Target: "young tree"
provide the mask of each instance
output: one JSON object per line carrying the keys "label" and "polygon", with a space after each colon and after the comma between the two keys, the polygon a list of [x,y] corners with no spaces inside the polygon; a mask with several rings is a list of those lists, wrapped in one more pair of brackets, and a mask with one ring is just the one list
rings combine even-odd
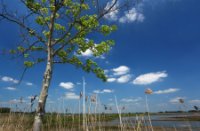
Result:
{"label": "young tree", "polygon": [[41,130],[42,120],[43,115],[44,117],[46,100],[48,95],[48,90],[50,85],[54,67],[55,64],[71,64],[77,67],[82,69],[87,72],[93,72],[96,76],[106,82],[106,77],[103,70],[91,59],[84,60],[77,56],[88,50],[92,51],[94,56],[96,57],[100,56],[109,51],[114,42],[113,40],[105,40],[98,43],[91,39],[87,39],[89,34],[96,32],[102,34],[106,36],[117,29],[116,25],[111,25],[103,24],[102,18],[106,15],[119,9],[120,7],[116,8],[117,0],[112,0],[109,4],[100,5],[99,0],[19,0],[27,10],[26,15],[18,14],[17,15],[9,9],[8,11],[6,4],[2,2],[0,8],[0,20],[7,20],[16,24],[21,27],[22,35],[22,41],[20,45],[15,49],[10,50],[10,53],[24,57],[24,64],[26,68],[31,67],[38,63],[46,62],[46,68],[44,73],[42,85],[35,117],[33,130],[37,131]]}

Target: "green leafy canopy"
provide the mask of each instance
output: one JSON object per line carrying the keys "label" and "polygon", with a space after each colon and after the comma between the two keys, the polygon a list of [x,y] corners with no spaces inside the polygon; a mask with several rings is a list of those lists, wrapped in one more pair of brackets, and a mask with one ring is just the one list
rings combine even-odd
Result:
{"label": "green leafy canopy", "polygon": [[[95,32],[100,35],[107,36],[114,31],[118,29],[116,25],[109,25],[102,22],[101,19],[102,18],[101,14],[93,13],[96,6],[85,0],[76,1],[72,0],[25,0],[25,4],[30,14],[35,14],[32,18],[36,19],[33,27],[29,26],[24,26],[24,29],[28,31],[27,34],[32,41],[34,40],[38,41],[34,44],[25,42],[18,46],[16,50],[10,50],[10,54],[15,54],[22,53],[25,60],[23,64],[27,67],[32,67],[36,64],[45,61],[45,59],[38,56],[37,53],[41,52],[46,55],[50,53],[52,60],[52,63],[60,63],[64,64],[67,63],[75,65],[77,67],[82,69],[87,72],[93,72],[98,77],[105,81],[106,77],[104,73],[104,70],[99,67],[98,64],[91,59],[87,59],[85,60],[77,56],[76,54],[80,54],[79,55],[89,49],[93,52],[94,57],[100,56],[110,51],[111,47],[115,44],[113,40],[106,40],[96,43],[95,40],[91,39],[87,41],[86,40],[90,34]],[[30,59],[33,57],[37,57],[36,59]],[[49,52],[48,48],[50,48],[50,52]]]}

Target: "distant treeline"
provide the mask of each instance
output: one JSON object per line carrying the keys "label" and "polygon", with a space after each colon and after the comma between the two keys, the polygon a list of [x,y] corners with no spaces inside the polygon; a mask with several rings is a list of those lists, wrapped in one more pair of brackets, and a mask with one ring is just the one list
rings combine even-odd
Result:
{"label": "distant treeline", "polygon": [[5,107],[0,107],[0,113],[9,113],[11,110],[11,108]]}

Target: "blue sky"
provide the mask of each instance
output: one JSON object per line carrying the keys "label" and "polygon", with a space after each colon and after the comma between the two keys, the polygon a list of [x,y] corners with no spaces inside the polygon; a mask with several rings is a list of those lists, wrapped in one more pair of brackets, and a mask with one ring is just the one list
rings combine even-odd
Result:
{"label": "blue sky", "polygon": [[[148,101],[151,111],[155,111],[176,110],[180,109],[180,104],[177,103],[177,99],[184,98],[188,109],[191,109],[193,105],[200,105],[200,95],[199,97],[200,85],[199,81],[200,75],[200,35],[200,8],[198,7],[200,1],[194,0],[163,0],[159,2],[152,0],[146,0],[136,8],[130,8],[129,12],[114,12],[105,17],[108,22],[112,22],[118,24],[118,30],[108,37],[115,40],[116,44],[112,49],[110,53],[100,58],[95,59],[101,67],[105,69],[109,79],[108,83],[104,83],[92,74],[88,74],[70,65],[56,65],[49,93],[47,110],[57,110],[62,111],[63,108],[70,108],[77,111],[78,101],[78,96],[82,88],[82,77],[84,76],[86,80],[86,89],[87,95],[91,95],[97,92],[102,104],[115,107],[114,95],[116,96],[120,107],[125,106],[127,112],[140,111],[145,111],[144,102],[145,104],[145,97],[144,90],[150,87],[154,93],[148,96]],[[21,84],[17,87],[13,89],[12,85],[18,81],[23,70],[23,61],[19,59],[15,60],[8,55],[0,54],[0,99],[1,105],[7,106],[10,101],[17,101],[22,96],[26,102],[30,101],[28,97],[39,93],[41,87],[42,77],[45,68],[44,64],[37,65],[27,71]],[[16,43],[20,41],[19,36],[19,30],[17,26],[5,21],[0,21],[0,49],[8,49],[16,47]],[[89,50],[81,55],[84,58],[93,57]],[[102,38],[91,34],[90,38],[98,41]]]}

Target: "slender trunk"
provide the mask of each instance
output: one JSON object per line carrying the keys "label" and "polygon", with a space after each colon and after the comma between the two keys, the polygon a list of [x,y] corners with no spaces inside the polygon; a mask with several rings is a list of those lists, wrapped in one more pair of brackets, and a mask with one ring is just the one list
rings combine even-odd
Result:
{"label": "slender trunk", "polygon": [[46,101],[48,95],[48,91],[50,84],[52,76],[53,66],[53,56],[52,41],[53,37],[54,27],[56,12],[57,10],[55,9],[51,15],[51,18],[49,28],[50,33],[48,38],[47,47],[47,61],[46,70],[45,70],[43,79],[42,88],[39,99],[37,108],[34,122],[33,127],[33,131],[41,131],[42,121],[42,119],[45,113],[45,109]]}
{"label": "slender trunk", "polygon": [[52,59],[50,51],[49,51],[48,55],[48,59],[45,72],[44,73],[43,81],[42,85],[42,89],[39,97],[38,106],[36,112],[33,128],[33,131],[40,131],[41,129],[42,123],[42,119],[45,113],[45,107],[46,101],[48,94],[48,89],[50,85],[51,79],[52,78],[53,64]]}

